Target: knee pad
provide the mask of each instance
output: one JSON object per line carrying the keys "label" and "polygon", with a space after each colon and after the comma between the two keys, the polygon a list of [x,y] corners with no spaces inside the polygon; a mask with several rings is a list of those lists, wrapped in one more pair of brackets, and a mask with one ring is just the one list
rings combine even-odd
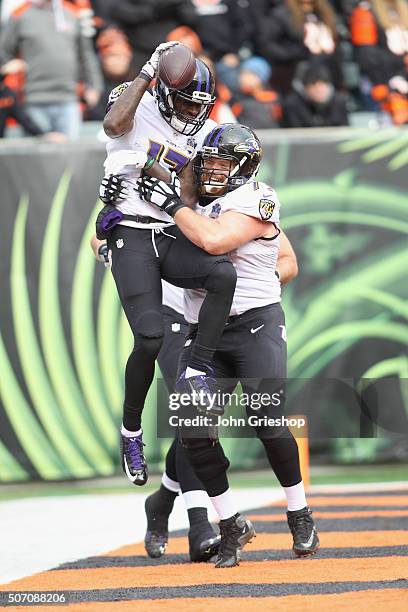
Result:
{"label": "knee pad", "polygon": [[163,336],[154,337],[150,337],[144,336],[138,334],[135,338],[134,352],[139,354],[141,359],[151,359],[155,360],[160,351],[162,344],[163,340]]}
{"label": "knee pad", "polygon": [[155,338],[163,338],[164,334],[164,328],[163,319],[161,311],[155,310],[146,310],[139,314],[137,313],[137,309],[133,307],[131,301],[125,301],[125,313],[132,331],[134,338],[140,337]]}
{"label": "knee pad", "polygon": [[142,336],[149,338],[163,338],[164,334],[164,330],[163,317],[161,311],[159,312],[156,310],[147,310],[140,314],[135,321],[135,330],[137,335]]}
{"label": "knee pad", "polygon": [[234,290],[237,280],[237,274],[233,265],[230,261],[225,259],[226,260],[221,260],[214,265],[207,277],[204,288],[208,291],[212,291],[213,292]]}
{"label": "knee pad", "polygon": [[156,359],[162,345],[164,338],[164,329],[162,317],[157,311],[151,310],[153,311],[146,311],[139,316],[136,320],[130,321],[132,330],[134,335],[134,352],[138,353],[142,353],[145,358]]}

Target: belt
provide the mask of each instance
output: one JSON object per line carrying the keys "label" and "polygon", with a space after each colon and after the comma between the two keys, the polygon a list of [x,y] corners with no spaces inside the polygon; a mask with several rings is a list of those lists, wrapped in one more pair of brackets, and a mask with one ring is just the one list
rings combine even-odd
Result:
{"label": "belt", "polygon": [[233,315],[229,316],[225,324],[228,325],[240,319],[244,318],[246,319],[259,313],[261,313],[271,308],[272,308],[281,303],[277,302],[254,308],[253,308],[246,311],[242,313],[237,315]]}
{"label": "belt", "polygon": [[145,224],[156,223],[166,223],[171,224],[171,222],[169,222],[162,220],[157,219],[149,216],[135,215],[130,215],[124,214],[122,220],[132,221]]}

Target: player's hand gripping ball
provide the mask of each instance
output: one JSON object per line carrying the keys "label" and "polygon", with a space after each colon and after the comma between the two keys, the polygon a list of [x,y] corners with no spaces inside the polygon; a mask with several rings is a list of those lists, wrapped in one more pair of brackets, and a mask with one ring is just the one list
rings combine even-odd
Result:
{"label": "player's hand gripping ball", "polygon": [[165,51],[174,46],[178,44],[176,41],[172,41],[160,44],[155,50],[150,58],[143,67],[141,71],[147,75],[151,80],[155,77],[158,69],[159,63],[161,56]]}

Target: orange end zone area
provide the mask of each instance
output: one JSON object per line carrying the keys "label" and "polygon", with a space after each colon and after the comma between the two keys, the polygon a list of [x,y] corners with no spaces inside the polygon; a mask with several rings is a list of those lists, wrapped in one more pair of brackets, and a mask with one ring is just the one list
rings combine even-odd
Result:
{"label": "orange end zone area", "polygon": [[[293,542],[285,524],[285,510],[272,513],[271,506],[255,510],[251,517],[255,522],[261,522],[263,530],[244,551],[241,566],[226,570],[215,569],[212,563],[196,565],[174,556],[158,561],[146,559],[143,543],[131,544],[78,564],[71,564],[69,569],[54,569],[1,586],[0,591],[71,591],[77,602],[63,607],[68,610],[85,610],[107,612],[134,610],[154,612],[212,612],[221,607],[224,612],[235,612],[240,606],[249,612],[298,610],[330,612],[340,610],[354,610],[361,605],[376,611],[405,609],[408,598],[408,530],[376,528],[372,517],[394,520],[394,524],[402,525],[401,517],[408,517],[406,489],[394,495],[317,495],[309,500],[319,529],[319,519],[330,519],[335,526],[333,531],[321,531],[319,536],[325,556],[316,555],[307,559],[287,558]],[[176,534],[170,536],[168,555],[188,554],[188,539]],[[360,524],[374,527],[354,532],[357,517]],[[270,557],[280,550],[287,556],[282,558]],[[61,610],[61,606],[47,606],[48,610]],[[259,553],[245,558],[245,552]],[[17,606],[9,609],[24,609]]]}
{"label": "orange end zone area", "polygon": [[[408,517],[408,510],[369,510],[347,511],[348,510],[341,511],[318,511],[313,511],[313,516],[315,519],[322,518],[330,519],[337,518],[359,518],[382,517]],[[279,522],[285,519],[283,515],[259,514],[247,515],[247,517],[253,521],[260,521]]]}
{"label": "orange end zone area", "polygon": [[[345,531],[331,532],[320,532],[319,536],[322,548],[345,548],[367,546],[389,546],[408,545],[408,531],[398,530],[396,531],[357,531],[353,532],[351,541],[345,538]],[[292,545],[291,535],[288,533],[262,533],[257,536],[248,550],[290,549]],[[129,556],[146,555],[143,543],[139,543],[125,546],[112,551],[103,556]],[[188,542],[186,537],[178,537],[169,539],[168,554],[182,554],[188,552]]]}
{"label": "orange end zone area", "polygon": [[69,570],[57,570],[45,572],[10,583],[7,590],[82,590],[145,587],[166,587],[215,584],[239,584],[243,583],[248,584],[318,583],[343,581],[379,581],[403,579],[408,575],[408,557],[399,557],[335,559],[320,559],[316,558],[312,561],[295,559],[283,562],[270,560],[266,563],[246,561],[244,566],[231,568],[228,572],[215,569],[212,564],[203,564],[198,567],[194,564],[180,564],[178,572],[175,565],[145,566],[141,567],[113,567],[93,569]]}
{"label": "orange end zone area", "polygon": [[[252,612],[265,612],[269,610],[280,612],[298,612],[299,610],[328,612],[349,611],[355,611],[357,607],[367,607],[372,612],[384,612],[384,609],[393,610],[404,609],[407,599],[407,589],[383,589],[383,590],[350,592],[343,594],[310,595],[306,597],[302,595],[275,597],[240,597],[222,598],[222,604],[219,598],[186,598],[151,600],[137,602],[133,601],[97,602],[88,602],[66,605],[62,609],[71,612],[132,612],[136,610],[145,611],[147,605],[149,612],[165,612],[177,610],[177,612],[219,612],[221,605],[223,612],[235,612],[239,609]],[[47,606],[47,612],[61,612],[61,606]],[[22,610],[22,607],[10,607],[9,610]]]}
{"label": "orange end zone area", "polygon": [[[309,504],[312,509],[319,506],[352,506],[359,505],[368,507],[373,506],[400,506],[404,508],[408,508],[408,495],[396,495],[384,496],[386,495],[376,496],[374,494],[371,496],[335,496],[331,497],[319,496],[310,496],[309,500]],[[270,505],[286,507],[286,501],[281,501]]]}

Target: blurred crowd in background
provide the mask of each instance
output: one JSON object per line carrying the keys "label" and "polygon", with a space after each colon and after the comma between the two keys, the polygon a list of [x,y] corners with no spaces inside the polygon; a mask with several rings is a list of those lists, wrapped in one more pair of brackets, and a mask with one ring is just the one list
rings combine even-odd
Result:
{"label": "blurred crowd in background", "polygon": [[239,121],[255,129],[328,127],[349,125],[351,117],[359,113],[377,117],[381,125],[402,125],[408,123],[408,0],[51,0],[2,0],[0,39],[0,137],[7,135],[6,126],[17,121],[29,135],[42,135],[55,141],[78,137],[83,121],[99,121],[103,119],[109,92],[119,83],[133,79],[158,45],[165,40],[178,40],[189,47],[210,66],[216,75],[217,99],[211,118],[219,122]]}

